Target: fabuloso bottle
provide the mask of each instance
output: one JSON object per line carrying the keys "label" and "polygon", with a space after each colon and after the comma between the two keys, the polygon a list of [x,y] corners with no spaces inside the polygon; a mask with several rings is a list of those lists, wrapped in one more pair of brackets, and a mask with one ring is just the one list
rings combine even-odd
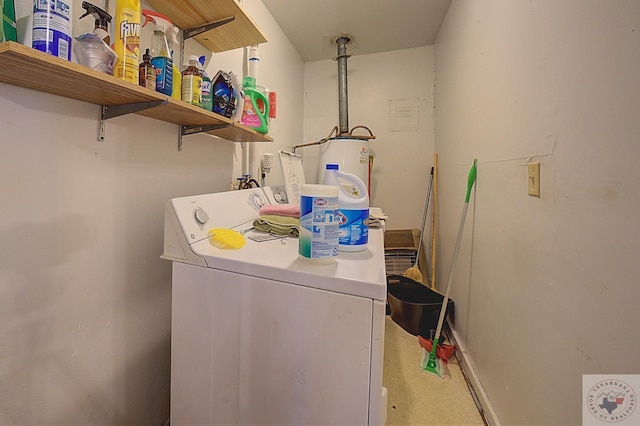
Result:
{"label": "fabuloso bottle", "polygon": [[199,57],[196,55],[189,55],[189,62],[187,68],[182,73],[182,100],[196,106],[201,107],[201,93],[202,79],[198,65]]}
{"label": "fabuloso bottle", "polygon": [[116,7],[116,25],[114,31],[114,50],[118,56],[114,71],[114,77],[138,84],[138,80],[140,33],[140,22],[141,12],[139,0],[117,0]]}

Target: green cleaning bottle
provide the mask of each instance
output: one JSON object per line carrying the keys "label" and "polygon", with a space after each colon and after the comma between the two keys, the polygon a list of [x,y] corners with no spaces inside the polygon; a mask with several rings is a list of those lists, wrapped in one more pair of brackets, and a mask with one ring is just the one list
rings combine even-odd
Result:
{"label": "green cleaning bottle", "polygon": [[0,42],[11,41],[17,41],[17,30],[15,16],[15,7],[14,0],[2,0],[3,5],[2,9],[3,18],[0,24]]}
{"label": "green cleaning bottle", "polygon": [[[256,130],[261,133],[266,134],[268,130],[269,102],[263,93],[256,89],[255,78],[248,76],[243,79],[243,85],[245,97],[241,121],[241,123]],[[259,105],[258,100],[262,101]]]}

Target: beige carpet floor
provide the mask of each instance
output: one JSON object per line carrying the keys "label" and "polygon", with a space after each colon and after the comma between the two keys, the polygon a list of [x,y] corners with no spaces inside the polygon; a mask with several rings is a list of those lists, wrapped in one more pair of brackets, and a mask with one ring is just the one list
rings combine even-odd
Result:
{"label": "beige carpet floor", "polygon": [[423,351],[418,342],[418,338],[406,332],[392,320],[390,316],[386,317],[384,368],[383,385],[388,389],[387,425],[484,425],[483,420],[474,402],[461,370],[454,357],[450,359],[446,369],[446,378],[442,379],[419,370]]}

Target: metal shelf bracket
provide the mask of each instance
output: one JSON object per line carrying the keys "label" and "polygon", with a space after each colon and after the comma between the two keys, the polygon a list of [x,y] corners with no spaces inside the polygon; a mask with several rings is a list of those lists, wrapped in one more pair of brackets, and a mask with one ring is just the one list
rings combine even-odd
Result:
{"label": "metal shelf bracket", "polygon": [[221,129],[234,126],[230,123],[219,123],[221,124],[201,125],[196,125],[190,126],[184,125],[180,126],[180,131],[178,143],[178,150],[182,151],[183,147],[182,138],[189,135]]}
{"label": "metal shelf bracket", "polygon": [[233,126],[233,124],[229,123],[219,123],[221,124],[203,125],[187,126],[185,125],[181,126],[181,135],[189,135],[203,132],[207,132]]}
{"label": "metal shelf bracket", "polygon": [[100,119],[98,137],[98,141],[105,141],[105,121],[109,119],[133,113],[163,105],[167,103],[167,99],[162,100],[116,105],[102,105],[100,111]]}

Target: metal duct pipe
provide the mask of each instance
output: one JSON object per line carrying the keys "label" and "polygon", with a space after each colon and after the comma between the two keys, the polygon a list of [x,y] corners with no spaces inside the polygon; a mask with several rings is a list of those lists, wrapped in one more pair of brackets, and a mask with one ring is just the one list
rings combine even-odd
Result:
{"label": "metal duct pipe", "polygon": [[338,52],[337,60],[338,64],[338,88],[339,110],[339,134],[345,134],[349,133],[348,101],[347,69],[347,58],[351,57],[346,52],[346,45],[352,40],[346,36],[341,36],[336,41]]}

